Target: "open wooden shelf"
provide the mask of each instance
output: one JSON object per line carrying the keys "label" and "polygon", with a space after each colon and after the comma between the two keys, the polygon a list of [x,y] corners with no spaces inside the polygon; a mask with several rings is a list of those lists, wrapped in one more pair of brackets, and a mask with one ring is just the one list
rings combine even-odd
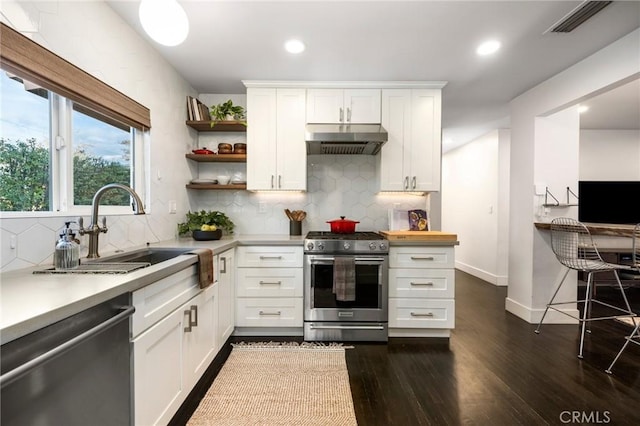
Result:
{"label": "open wooden shelf", "polygon": [[[241,121],[195,121],[187,120],[185,124],[200,132],[246,132],[247,127],[245,122]],[[212,127],[211,126],[212,122],[216,124]]]}
{"label": "open wooden shelf", "polygon": [[246,162],[246,154],[185,154],[185,158],[198,162],[235,162],[242,163]]}

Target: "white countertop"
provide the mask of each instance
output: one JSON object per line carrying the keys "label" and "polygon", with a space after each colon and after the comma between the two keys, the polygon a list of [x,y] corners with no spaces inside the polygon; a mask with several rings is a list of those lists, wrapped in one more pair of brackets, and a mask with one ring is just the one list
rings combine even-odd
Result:
{"label": "white countertop", "polygon": [[[8,342],[82,311],[121,294],[134,291],[196,263],[198,258],[194,255],[182,255],[173,259],[125,274],[34,274],[33,270],[41,270],[50,267],[44,265],[7,272],[0,275],[0,345]],[[210,248],[217,254],[239,245],[303,245],[304,236],[275,235],[241,235],[214,241],[196,241],[189,238],[183,238],[151,244],[150,247],[177,247]],[[128,248],[126,252],[141,249],[147,246]],[[103,258],[117,253],[101,253]]]}

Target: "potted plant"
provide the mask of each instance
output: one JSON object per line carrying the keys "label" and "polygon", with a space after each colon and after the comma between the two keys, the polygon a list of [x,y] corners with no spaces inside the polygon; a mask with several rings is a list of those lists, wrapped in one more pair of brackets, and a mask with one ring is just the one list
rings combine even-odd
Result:
{"label": "potted plant", "polygon": [[178,231],[180,236],[190,235],[197,240],[213,240],[220,239],[224,233],[232,235],[235,225],[224,212],[216,211],[209,211],[203,210],[198,212],[193,212],[189,211],[186,215],[186,221],[178,224]]}
{"label": "potted plant", "polygon": [[240,121],[245,120],[245,112],[244,107],[237,105],[233,105],[232,99],[231,101],[230,99],[225,102],[215,105],[211,106],[210,113],[212,120],[211,126],[213,127],[215,125],[215,121],[223,121],[236,120]]}

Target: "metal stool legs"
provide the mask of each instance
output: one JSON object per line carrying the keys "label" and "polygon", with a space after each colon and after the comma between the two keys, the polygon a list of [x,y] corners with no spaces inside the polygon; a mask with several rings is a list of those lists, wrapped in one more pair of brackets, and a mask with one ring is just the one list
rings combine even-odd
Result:
{"label": "metal stool legs", "polygon": [[609,367],[605,370],[607,374],[612,374],[612,369],[614,365],[617,361],[628,345],[629,343],[633,343],[639,345],[640,345],[640,320],[637,320],[635,328],[629,336],[625,337],[626,341],[614,359]]}
{"label": "metal stool legs", "polygon": [[[568,302],[555,302],[556,297],[570,270],[567,269],[547,306],[537,327],[535,333],[539,334],[541,326],[548,311],[552,309],[578,320],[581,325],[579,351],[578,358],[583,359],[584,342],[586,333],[591,331],[586,327],[591,321],[600,320],[613,319],[623,316],[628,316],[632,317],[636,315],[631,309],[623,287],[616,270],[612,271],[615,277],[624,302],[624,307],[614,306],[610,304],[593,298],[594,280],[593,275],[595,271],[590,271],[588,274],[586,291],[584,300],[580,300]],[[553,306],[564,305],[571,303],[583,303],[583,308],[582,317],[576,317]],[[598,304],[620,312],[622,314],[597,317],[593,318],[592,314],[593,302]]]}

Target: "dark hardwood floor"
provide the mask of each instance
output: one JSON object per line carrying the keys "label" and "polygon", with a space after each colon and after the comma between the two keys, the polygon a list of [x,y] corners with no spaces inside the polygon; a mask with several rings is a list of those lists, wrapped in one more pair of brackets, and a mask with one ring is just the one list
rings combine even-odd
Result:
{"label": "dark hardwood floor", "polygon": [[[631,328],[611,320],[594,322],[586,343],[584,360],[577,359],[579,330],[577,325],[543,325],[540,335],[534,333],[535,327],[505,311],[506,288],[494,286],[463,272],[456,271],[456,324],[451,339],[390,339],[388,344],[370,343],[355,343],[354,348],[345,351],[355,409],[359,425],[540,425],[587,424],[640,425],[640,346],[630,345],[609,375],[604,372],[624,342],[624,336],[630,333]],[[228,352],[211,367],[208,377],[174,419],[173,424],[184,424],[211,382]],[[636,311],[640,313],[640,289],[632,288],[627,291]],[[609,294],[609,288],[598,288],[598,296],[605,299]],[[233,337],[231,341],[254,340]]]}

